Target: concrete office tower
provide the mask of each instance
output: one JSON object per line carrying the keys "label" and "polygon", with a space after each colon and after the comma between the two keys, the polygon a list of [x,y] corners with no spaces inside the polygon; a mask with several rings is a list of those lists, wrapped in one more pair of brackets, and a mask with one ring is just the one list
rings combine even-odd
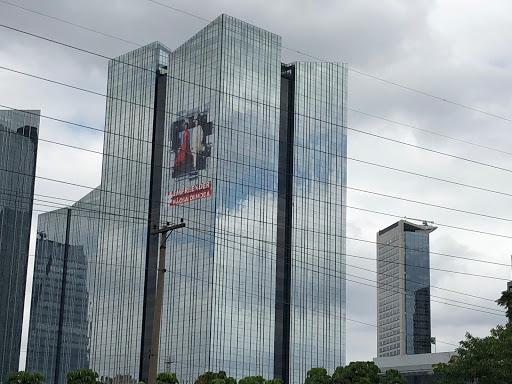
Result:
{"label": "concrete office tower", "polygon": [[155,300],[159,235],[151,235],[152,229],[184,220],[186,228],[174,231],[168,239],[158,370],[176,372],[181,383],[192,383],[202,372],[222,370],[239,379],[251,375],[282,378],[288,383],[301,382],[311,367],[324,366],[330,371],[345,363],[345,282],[346,66],[332,63],[281,63],[281,37],[228,16],[222,15],[173,52],[157,42],[110,61],[102,178],[99,195],[102,217],[99,223],[95,283],[88,274],[89,304],[89,365],[106,382],[140,380],[147,383]]}
{"label": "concrete office tower", "polygon": [[40,111],[2,110],[0,114],[0,382],[4,381],[8,371],[18,371],[24,306],[26,274],[28,257],[34,186]]}
{"label": "concrete office tower", "polygon": [[431,353],[430,279],[429,234],[437,228],[426,225],[418,225],[404,220],[400,221],[382,230],[377,233],[377,275],[378,357],[385,357],[397,355]]}
{"label": "concrete office tower", "polygon": [[90,316],[93,307],[89,308],[89,299],[93,299],[95,293],[94,284],[102,278],[95,273],[101,273],[101,269],[97,269],[96,258],[96,249],[98,241],[99,206],[99,190],[94,190],[72,206],[39,215],[38,220],[34,271],[26,365],[26,371],[43,373],[47,383],[66,383],[66,373],[77,369],[89,367],[89,328],[98,317]]}

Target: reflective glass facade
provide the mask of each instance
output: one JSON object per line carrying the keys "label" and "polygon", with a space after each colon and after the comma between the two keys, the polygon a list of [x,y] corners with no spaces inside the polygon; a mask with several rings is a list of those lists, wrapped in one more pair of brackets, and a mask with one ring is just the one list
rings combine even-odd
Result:
{"label": "reflective glass facade", "polygon": [[23,111],[9,110],[0,112],[0,294],[0,382],[5,380],[6,372],[18,370],[25,294],[25,286],[29,244],[31,221],[39,122],[39,111]]}
{"label": "reflective glass facade", "polygon": [[418,225],[402,220],[377,233],[377,256],[378,278],[377,282],[378,344],[379,357],[384,357],[407,354],[422,354],[431,352],[430,338],[431,334],[430,299],[429,234],[437,228],[424,225]]}
{"label": "reflective glass facade", "polygon": [[[246,376],[282,377],[288,382],[300,382],[312,366],[324,366],[330,370],[345,363],[345,255],[346,116],[346,69],[343,65],[324,63],[281,64],[281,37],[228,16],[222,15],[173,52],[156,42],[110,61],[102,181],[98,199],[101,215],[98,222],[97,246],[87,261],[94,264],[93,272],[86,275],[89,366],[100,374],[102,381],[116,383],[147,380],[149,365],[157,275],[159,236],[150,233],[166,223],[175,224],[183,220],[187,227],[174,231],[167,240],[167,255],[159,353],[158,370],[176,372],[180,383],[192,383],[202,372],[223,370],[237,379]],[[313,232],[307,221],[318,216]]]}
{"label": "reflective glass facade", "polygon": [[[169,70],[168,105],[165,163],[162,194],[170,198],[161,218],[173,222],[183,217],[188,228],[173,234],[170,240],[170,263],[166,292],[172,293],[165,300],[160,359],[160,366],[177,373],[179,379],[190,383],[202,372],[223,370],[234,377],[253,375],[273,377],[274,339],[276,218],[277,214],[280,60],[280,37],[225,15],[216,20],[171,54]],[[191,143],[189,164],[184,167],[181,162],[187,143]],[[197,192],[187,193],[187,189],[199,188]]]}
{"label": "reflective glass facade", "polygon": [[47,383],[66,383],[66,373],[77,369],[89,367],[90,327],[93,321],[92,315],[88,309],[89,299],[94,291],[95,275],[97,265],[95,261],[98,235],[99,211],[99,193],[96,189],[70,207],[39,215],[38,220],[34,274],[26,367],[26,371],[41,372],[45,377]]}
{"label": "reflective glass facade", "polygon": [[157,151],[162,151],[162,145],[155,146],[154,142],[157,119],[165,108],[165,104],[159,104],[166,96],[157,90],[157,73],[161,63],[168,65],[167,49],[159,43],[153,43],[110,61],[109,65],[101,194],[100,200],[103,217],[99,226],[97,262],[101,265],[92,302],[95,321],[91,328],[91,346],[90,355],[91,367],[100,374],[102,381],[128,381],[141,379],[146,382],[154,302],[158,246],[158,237],[150,238],[150,227],[159,225],[158,216],[159,190],[154,187],[156,161],[154,157]]}
{"label": "reflective glass facade", "polygon": [[347,74],[345,65],[329,63],[295,63],[294,68],[294,107],[293,152],[291,268],[290,369],[290,383],[302,382],[307,371],[312,367],[325,367],[328,372],[333,372],[337,366],[344,366],[346,358],[346,285],[345,281],[346,265],[346,245],[345,238],[346,216],[346,169],[347,139],[346,132]]}

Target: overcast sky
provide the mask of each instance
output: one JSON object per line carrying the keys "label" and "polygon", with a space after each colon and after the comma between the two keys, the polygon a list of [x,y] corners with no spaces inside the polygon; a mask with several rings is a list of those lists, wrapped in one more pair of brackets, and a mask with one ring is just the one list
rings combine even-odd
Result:
{"label": "overcast sky", "polygon": [[[495,219],[378,196],[350,189],[348,195],[347,237],[374,241],[376,232],[404,216],[429,220],[440,226],[431,236],[431,251],[506,264],[510,263],[512,227],[512,197],[377,167],[356,161],[361,160],[464,184],[512,194],[512,121],[512,50],[512,2],[506,0],[489,2],[384,0],[380,1],[230,0],[159,0],[168,5],[209,20],[225,13],[283,36],[283,47],[283,61],[311,60],[295,50],[329,61],[349,63],[348,157],[348,187],[355,188],[501,218]],[[134,44],[114,39],[8,5],[2,0],[0,4],[0,23],[113,57],[158,39],[173,50],[203,27],[207,22],[145,0],[76,1],[54,0],[8,0],[15,4],[130,41]],[[106,92],[107,60],[82,53],[0,27],[0,65],[102,93]],[[103,128],[105,104],[104,98],[0,69],[0,104],[21,109],[40,109],[44,115]],[[488,308],[479,310],[490,312],[498,308],[492,301],[475,298],[471,295],[495,300],[506,287],[506,279],[510,278],[510,267],[462,260],[433,254],[430,261],[433,268],[492,276],[503,279],[491,279],[431,270],[431,285],[466,293],[462,295],[433,288],[432,295]],[[36,175],[92,186],[100,183],[101,155],[40,142]],[[441,342],[458,343],[467,331],[479,336],[487,335],[490,328],[505,321],[505,317],[441,304],[442,299],[432,297],[432,335],[438,338],[437,351],[453,350],[453,346]],[[102,151],[102,133],[41,119],[40,138]],[[354,282],[373,283],[348,275],[348,318],[376,325],[376,292],[374,288]],[[376,356],[376,328],[347,321],[347,361],[370,360]],[[89,190],[37,179],[35,193],[76,200]],[[348,273],[374,281],[376,274],[355,267],[375,270],[375,261],[347,256]],[[347,239],[347,254],[375,258],[375,244]],[[349,128],[368,132],[489,165],[483,165],[361,134]],[[352,70],[367,74],[489,113],[485,114],[366,76]],[[511,238],[493,236],[452,228],[445,225],[498,234]],[[52,210],[41,201],[36,201],[35,210]],[[409,126],[452,137],[456,140],[414,129]],[[396,217],[367,212],[355,208],[379,211]],[[403,124],[377,119],[364,114],[370,114]],[[461,140],[492,148],[488,149],[465,143]]]}

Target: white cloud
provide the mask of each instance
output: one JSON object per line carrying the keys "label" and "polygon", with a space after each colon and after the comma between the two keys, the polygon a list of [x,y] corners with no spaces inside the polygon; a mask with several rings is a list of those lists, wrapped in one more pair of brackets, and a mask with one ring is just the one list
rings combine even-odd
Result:
{"label": "white cloud", "polygon": [[[476,2],[351,1],[288,1],[275,2],[220,0],[207,3],[194,0],[186,2],[173,2],[172,6],[212,19],[225,12],[282,35],[284,45],[328,60],[347,61],[350,67],[506,117],[512,107],[510,66],[512,59],[510,35],[506,33],[512,18],[508,1],[498,1],[491,6]],[[350,72],[349,87],[349,107],[488,146],[507,150],[512,147],[511,123],[399,88]],[[159,40],[172,49],[197,32],[205,22],[142,0],[70,2],[58,0],[42,3],[30,0],[21,5],[140,43]],[[3,66],[101,92],[106,88],[107,60],[69,49],[3,29],[0,44],[0,60]],[[349,161],[348,179],[350,186],[469,211],[510,218],[510,198],[399,173]],[[507,192],[512,191],[512,177],[510,173],[383,141],[349,131],[349,156],[429,175]],[[19,108],[41,109],[43,114],[102,128],[104,117],[104,98],[0,70],[0,103]],[[132,49],[131,45],[0,4],[0,22],[113,57]],[[507,235],[512,233],[511,223],[349,191],[348,205]],[[348,126],[510,169],[510,156],[478,148],[359,115],[350,112]],[[38,175],[93,186],[99,183],[101,161],[97,155],[41,142],[38,157]],[[431,236],[432,251],[509,263],[510,239],[486,236],[440,226]],[[466,330],[482,335],[501,320],[494,316],[451,309],[435,302],[432,307],[433,332],[440,340],[459,341]],[[41,119],[41,137],[101,151],[102,139],[99,133]],[[506,282],[432,272],[433,284],[475,295],[496,298]],[[347,346],[348,360],[371,360],[375,355],[375,328],[349,322]],[[375,291],[351,282],[348,286],[348,317],[375,324]],[[348,235],[374,241],[376,231],[392,223],[395,218],[348,209]],[[432,255],[432,265],[469,272],[508,277],[509,269],[503,266],[487,265]],[[87,193],[85,189],[37,180],[36,193],[77,199]],[[375,245],[347,241],[347,252],[375,257]],[[283,61],[309,60],[302,55],[284,50]],[[442,293],[447,297],[482,304],[478,299]]]}

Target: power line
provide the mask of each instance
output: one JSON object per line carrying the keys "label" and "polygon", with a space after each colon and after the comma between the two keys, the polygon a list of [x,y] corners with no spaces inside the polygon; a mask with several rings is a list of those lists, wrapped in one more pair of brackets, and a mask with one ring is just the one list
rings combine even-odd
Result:
{"label": "power line", "polygon": [[[436,132],[420,128],[407,124],[371,114],[353,109],[347,108],[348,111],[350,111],[368,116],[395,124],[441,137],[456,141],[481,148],[505,154],[512,155],[512,153],[502,150],[483,145]],[[24,7],[10,3],[4,0],[0,0],[3,3],[46,17],[90,31],[104,36],[122,41],[141,47],[142,44],[129,41],[122,38],[101,32],[97,30],[74,23],[40,12]],[[150,1],[163,6],[199,19],[210,22],[208,20],[164,4],[151,0]]]}
{"label": "power line", "polygon": [[[337,156],[352,161],[358,162],[363,164],[391,170],[397,172],[408,174],[424,178],[456,185],[481,191],[505,196],[512,197],[511,193],[490,189],[469,184],[422,174],[415,172],[363,160],[354,158],[347,156],[334,154],[333,152],[318,150],[318,152]],[[58,145],[107,156],[124,159],[128,161],[149,165],[151,164],[137,160],[125,158],[111,154],[97,151],[52,140],[38,138],[38,140]],[[137,141],[152,143],[151,141],[123,135],[121,136]],[[248,135],[252,135],[274,141],[279,141],[278,139],[265,137],[257,134],[247,133]],[[106,133],[106,131],[80,124],[80,127],[91,129]],[[233,160],[228,160],[215,156],[210,157],[220,160],[234,162]],[[17,110],[12,107],[0,104],[0,107],[8,108],[13,110]],[[281,171],[277,171],[269,170],[280,174],[291,175]],[[164,144],[154,144],[169,149],[170,147]],[[57,120],[64,123],[73,124],[73,122],[62,120]],[[308,148],[308,147],[297,144],[293,145],[302,148]],[[44,116],[40,116],[44,118],[53,119],[52,117]],[[293,175],[299,178],[305,178],[301,176]],[[119,135],[116,133],[109,133],[113,135]],[[231,129],[226,127],[221,126],[222,128]],[[166,169],[170,169],[170,167],[163,167]]]}
{"label": "power line", "polygon": [[[500,116],[459,103],[451,101],[441,97],[437,96],[380,78],[376,76],[372,75],[347,67],[348,70],[373,79],[380,81],[411,91],[446,102],[481,113],[504,120],[511,121],[511,119]],[[4,0],[0,0],[3,3],[36,14],[92,32],[107,37],[128,43],[140,47],[144,45],[128,40],[75,23],[31,9],[10,3]],[[409,127],[450,139],[455,140],[487,149],[512,155],[512,153],[495,149],[478,144],[430,131],[410,126]],[[209,23],[213,21],[191,13],[154,0],[148,0],[148,1],[189,16]],[[328,62],[327,60],[302,52],[293,48],[282,46],[282,48],[322,62]],[[407,126],[408,125],[368,114],[367,115],[392,122],[396,124]],[[367,114],[363,112],[352,110],[353,112]]]}
{"label": "power line", "polygon": [[[351,189],[360,192],[367,193],[389,198],[397,199],[417,204],[426,205],[437,208],[455,211],[461,213],[470,214],[493,219],[512,222],[512,219],[507,219],[495,216],[447,207],[436,204],[427,203],[411,199],[402,198],[352,187],[345,186],[344,188]],[[512,170],[487,164],[473,160],[451,155],[433,150],[428,149],[426,150],[430,151],[459,159],[502,170],[509,172],[512,172]],[[27,74],[26,75],[47,81],[54,82],[51,80]],[[382,138],[395,142],[404,143],[393,139],[375,135]],[[88,92],[88,90],[72,86],[70,87]],[[375,136],[374,134],[357,130],[356,131]],[[93,93],[106,97],[107,95],[102,94],[91,91]],[[417,148],[423,148],[411,144],[405,143],[406,145],[410,145]],[[484,188],[474,187],[477,189],[491,191]],[[459,185],[468,186],[467,184],[457,183]],[[60,85],[66,86],[66,84],[57,82]],[[382,166],[391,170],[393,168],[391,167]],[[12,70],[13,71],[22,74],[26,74],[18,71]],[[412,173],[412,172],[400,170],[403,172]],[[150,108],[150,107],[139,105],[146,108]],[[347,127],[345,128],[354,130],[355,129]],[[0,66],[0,68],[5,69],[7,68]],[[122,101],[130,103],[129,101],[121,100]],[[230,129],[227,126],[223,128]],[[354,160],[358,162],[362,160]],[[334,153],[327,153],[332,155]]]}
{"label": "power line", "polygon": [[[210,284],[217,285],[225,289],[242,292],[251,296],[255,296],[262,299],[267,299],[268,297],[255,294],[248,290],[240,289],[234,287],[229,285],[224,285],[207,280],[196,277],[188,274],[184,274],[177,271],[167,270],[167,271],[174,275],[178,275],[185,278],[199,281],[204,282]],[[101,264],[113,267],[132,268],[145,270],[148,269],[152,269],[152,268],[137,266],[99,262],[89,262],[95,264]],[[310,307],[305,307],[298,305],[294,303],[290,303],[284,302],[292,306],[303,308],[310,310],[314,312],[327,313],[324,311],[316,310]],[[480,311],[470,308],[465,307],[461,307],[462,308],[495,315],[495,313]],[[355,320],[351,320],[345,317],[345,320],[358,322],[360,321]],[[376,327],[378,326],[367,323],[365,324]],[[331,313],[326,314],[331,317],[334,315]],[[333,316],[344,320],[343,318],[335,315]],[[261,256],[260,257],[268,259],[267,257]],[[359,283],[361,282],[353,281],[352,282]],[[368,285],[368,284],[363,283],[363,285]],[[374,287],[376,286],[369,285],[369,286]],[[444,304],[448,303],[438,302]],[[393,288],[392,291],[396,291]],[[452,300],[448,299],[444,298],[446,300]],[[471,305],[473,304],[467,303],[465,303]],[[234,249],[238,251],[235,247]],[[460,306],[455,305],[455,306],[460,307]],[[351,281],[346,279],[344,280]],[[188,228],[189,230],[192,228]],[[436,302],[435,300],[432,301]]]}
{"label": "power line", "polygon": [[[507,267],[510,265],[503,263],[492,262],[485,260],[473,259],[460,256],[450,255],[442,253],[430,252],[430,253],[438,255],[443,256],[453,257],[465,260],[490,264],[502,265]],[[90,189],[97,189],[107,193],[111,193],[117,195],[125,196],[129,198],[134,198],[145,201],[149,201],[149,198],[142,197],[138,196],[105,190],[77,184],[73,183],[70,183],[72,185]],[[379,244],[372,241],[345,236],[346,239],[365,242],[373,244]],[[40,179],[67,184],[69,183],[60,180],[47,178],[39,176],[35,176]],[[354,208],[349,206],[342,204],[331,202],[330,204],[332,205],[350,208]],[[212,179],[228,182],[229,180],[223,179],[216,177],[212,177]],[[0,171],[5,171],[20,174],[22,173],[17,172],[0,169]],[[231,180],[232,184],[239,184],[243,186],[245,184],[232,181]],[[193,210],[197,210],[197,208],[189,207],[186,209]],[[258,222],[260,220],[246,218],[246,220],[252,220]],[[161,201],[155,201],[158,203],[163,204],[167,202]],[[307,232],[317,233],[318,231],[313,230]],[[261,190],[270,191],[262,187]],[[339,235],[333,235],[339,237],[344,237]],[[27,174],[23,174],[26,176],[31,176]],[[396,246],[392,246],[395,247],[400,248],[402,247]],[[226,215],[234,216],[230,214]]]}
{"label": "power line", "polygon": [[94,29],[75,23],[47,14],[15,4],[9,2],[4,0],[0,0],[0,2],[16,8],[24,10],[44,17],[64,23],[70,25],[101,35],[107,37],[134,45],[141,46],[141,44],[130,41],[113,35],[98,31],[98,30]]}
{"label": "power line", "polygon": [[384,121],[397,125],[398,125],[422,132],[434,135],[473,146],[488,150],[507,155],[512,155],[512,152],[510,152],[495,148],[458,138],[437,132],[421,128],[408,124],[390,119],[365,112],[353,109],[347,107],[347,110],[353,112]]}
{"label": "power line", "polygon": [[[439,155],[451,157],[460,160],[500,170],[508,172],[512,172],[512,170],[505,168],[485,163],[459,156],[409,143],[372,133],[360,130],[352,127],[344,126],[334,123],[328,122],[333,126],[342,128],[366,135],[377,138],[418,149],[434,153]],[[8,26],[0,24],[1,27],[8,29],[53,43],[77,50],[81,52],[104,58],[110,60],[136,68],[152,72],[149,69],[141,67],[91,51],[34,34]],[[203,87],[205,89],[253,103],[272,108],[277,109],[278,107],[268,104],[225,92],[203,85],[168,75],[168,78],[196,86]],[[42,80],[55,83],[66,86],[64,83],[56,82],[52,80],[24,73],[4,67],[0,68],[22,74]],[[303,117],[313,121],[324,122],[324,120],[294,112],[295,115]],[[82,88],[71,86],[71,88],[87,92],[89,91]],[[146,108],[154,108],[154,106],[150,107],[142,106]],[[279,108],[282,111],[286,112],[285,109]],[[168,113],[166,110],[161,112]],[[93,91],[90,93],[97,93]],[[100,96],[107,96],[102,94]]]}
{"label": "power line", "polygon": [[[372,114],[349,108],[347,110],[392,123],[430,134],[456,141],[481,148],[509,155],[512,155],[512,153],[480,144],[436,132],[416,127],[405,123],[399,122]],[[104,33],[94,29],[90,28],[45,14],[34,10],[10,3],[4,0],[0,1],[4,3],[33,13],[34,13],[68,24],[103,35],[104,36],[127,42],[134,45],[143,46],[139,43],[135,43],[115,36]],[[198,16],[152,0],[147,0],[152,2],[171,9],[205,21],[211,22],[210,21]],[[315,57],[296,51],[302,55],[310,56],[310,57],[315,58]],[[290,48],[282,47],[286,50]],[[326,61],[321,59],[316,58],[321,61]]]}
{"label": "power line", "polygon": [[[214,233],[219,236],[221,239],[233,242],[235,241],[230,240],[226,237],[222,237],[222,235],[226,236],[226,231],[221,230],[217,229],[218,230]],[[267,244],[277,245],[277,243],[259,239],[257,238],[242,236],[239,237],[263,242]],[[474,296],[465,293],[446,289],[430,285],[430,287],[448,291],[478,298],[482,297]],[[302,246],[294,246],[293,249],[297,249],[298,248],[303,250],[311,250],[315,251],[315,248],[306,247]],[[370,270],[360,267],[354,266],[350,264],[346,264],[346,266],[353,267],[357,269],[360,269],[375,273],[377,273],[376,271]],[[204,233],[211,234],[215,231],[207,231],[196,228],[193,230]],[[261,250],[260,248],[244,244],[244,247],[253,249],[257,250]],[[375,259],[366,258],[361,256],[351,255],[345,255],[350,257],[358,257],[375,261]],[[321,267],[305,262],[301,261],[297,261],[297,262],[310,265],[317,268],[321,268]],[[401,265],[405,263],[397,262],[391,262],[391,261],[387,263],[393,264],[397,264]],[[201,225],[202,223],[197,222],[192,220],[187,220],[193,223]],[[75,207],[71,210],[82,210],[82,207]],[[64,214],[66,213],[54,212],[49,212],[56,214]],[[443,298],[443,299],[450,300],[457,302],[457,300]],[[481,298],[488,300],[493,302],[495,301],[491,299]],[[471,306],[475,304],[465,303]],[[321,251],[320,249],[316,249],[317,251]],[[320,258],[321,260],[326,259],[324,258]],[[464,302],[459,301],[460,303],[464,303]],[[95,219],[99,219],[96,216]],[[228,235],[232,235],[229,232]],[[228,248],[236,249],[232,247]],[[121,215],[115,215],[118,216],[123,216]],[[404,265],[409,265],[408,263]]]}
{"label": "power line", "polygon": [[[391,264],[409,266],[419,268],[459,274],[500,280],[504,281],[509,279],[503,278],[503,279],[492,276],[488,276],[469,273],[432,267],[425,267],[412,264],[403,263],[398,261],[390,261],[386,264]],[[325,250],[318,248],[293,245],[289,248],[276,242],[249,236],[235,235],[240,238],[261,242],[275,246],[293,250],[298,249],[310,251],[317,251],[322,252]],[[209,230],[202,230],[196,227],[195,230],[213,235],[220,236],[224,234],[225,236],[231,234],[225,230],[217,228],[215,231]],[[371,260],[371,261],[375,261],[375,259],[352,254],[342,253],[347,257],[352,257]],[[402,248],[412,250],[411,248],[382,244],[394,248]],[[147,222],[147,219],[128,216],[127,217]],[[188,218],[187,221],[200,225],[204,225],[203,224]],[[248,245],[244,245],[245,247],[260,250],[260,248]],[[89,211],[80,207],[74,207],[70,209]],[[121,214],[108,213],[108,215],[123,217]],[[339,237],[343,238],[343,236],[330,235],[327,233],[321,233],[324,234],[329,235],[329,237]],[[475,297],[491,301],[495,300],[474,296]],[[466,293],[455,291],[450,291],[452,292],[462,294],[466,294]],[[444,288],[433,286],[431,287],[435,288],[444,290]],[[319,258],[323,260],[329,260],[325,258]],[[418,250],[414,249],[414,250],[423,252],[423,250]],[[352,267],[359,268],[356,265]],[[318,266],[314,265],[312,266],[316,267]],[[413,282],[415,281],[409,280],[409,281]],[[349,266],[353,266],[348,264],[347,264]]]}
{"label": "power line", "polygon": [[[435,95],[428,92],[415,89],[411,87],[407,86],[372,75],[353,68],[347,67],[348,70],[363,76],[365,76],[378,81],[409,91],[431,98],[476,112],[510,122],[512,122],[512,119],[494,114],[486,111],[482,110]],[[148,1],[173,10],[210,23],[212,21],[190,13],[153,0],[148,0]],[[328,62],[328,61],[313,55],[305,53],[296,49],[284,46],[282,46],[283,49],[323,62]]]}

